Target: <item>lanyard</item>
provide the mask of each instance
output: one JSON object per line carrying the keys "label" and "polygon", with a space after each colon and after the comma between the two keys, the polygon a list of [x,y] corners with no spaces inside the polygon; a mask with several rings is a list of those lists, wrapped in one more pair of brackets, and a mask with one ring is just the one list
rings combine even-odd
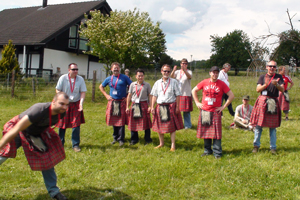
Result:
{"label": "lanyard", "polygon": [[180,78],[178,79],[182,80],[181,79],[184,74],[183,70],[180,70]]}
{"label": "lanyard", "polygon": [[71,93],[73,93],[75,87],[76,77],[75,75],[73,86],[72,87],[71,78],[69,74],[68,74],[70,86]]}
{"label": "lanyard", "polygon": [[226,73],[222,70],[223,75],[226,80],[228,81],[228,74],[226,77]]}
{"label": "lanyard", "polygon": [[248,116],[249,112],[249,104],[247,108],[247,113],[245,117],[243,110],[244,106],[243,104],[242,107],[242,115],[244,119]]}
{"label": "lanyard", "polygon": [[141,86],[138,92],[137,88],[137,84],[136,87],[136,92],[137,98],[138,98],[141,91],[143,87],[143,84],[141,84]]}
{"label": "lanyard", "polygon": [[[269,86],[275,75],[275,72],[273,76],[273,77],[272,77],[267,86],[268,87]],[[267,74],[266,76],[268,76]]]}
{"label": "lanyard", "polygon": [[[52,118],[51,109],[51,105],[50,103],[49,112],[49,125],[50,129],[52,125]],[[58,114],[58,120],[60,120],[60,114]]]}
{"label": "lanyard", "polygon": [[115,89],[116,89],[119,78],[120,74],[119,74],[115,83],[115,87],[113,84],[113,74],[111,77],[111,86]]}
{"label": "lanyard", "polygon": [[165,93],[170,83],[170,79],[169,77],[169,81],[164,91],[163,86],[163,82],[161,83],[162,89],[162,90],[164,93],[165,96]]}

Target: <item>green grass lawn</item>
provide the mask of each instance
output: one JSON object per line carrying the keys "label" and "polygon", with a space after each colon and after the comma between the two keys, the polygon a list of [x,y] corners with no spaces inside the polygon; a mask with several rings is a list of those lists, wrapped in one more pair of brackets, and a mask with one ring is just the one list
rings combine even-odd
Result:
{"label": "green grass lawn", "polygon": [[[125,146],[111,145],[112,137],[112,127],[106,126],[105,118],[106,101],[98,89],[96,95],[96,102],[91,102],[91,84],[87,83],[89,91],[84,106],[86,124],[81,126],[81,144],[82,152],[76,153],[72,150],[70,136],[71,130],[67,129],[65,149],[67,158],[55,167],[58,178],[58,185],[63,193],[70,199],[86,200],[115,199],[300,199],[300,145],[300,137],[299,118],[300,108],[299,94],[299,80],[294,78],[295,85],[290,92],[291,104],[290,121],[282,121],[281,127],[277,129],[277,155],[271,155],[269,148],[269,140],[268,129],[264,127],[261,141],[262,143],[260,151],[255,156],[251,153],[253,145],[253,132],[228,129],[233,120],[226,108],[223,119],[223,136],[222,141],[223,157],[217,161],[213,156],[201,157],[203,150],[203,140],[195,138],[199,111],[195,106],[192,115],[193,128],[189,130],[181,130],[176,133],[176,152],[170,152],[170,134],[165,135],[165,147],[158,149],[153,148],[159,144],[158,133],[152,132],[153,143],[144,147],[144,132],[140,132],[140,143],[129,147],[130,133],[127,129]],[[41,172],[31,171],[23,152],[22,148],[19,148],[17,157],[7,161],[0,166],[0,199],[10,200],[15,199],[41,200],[50,199],[45,188]],[[37,90],[36,97],[21,88],[16,89],[16,98],[11,99],[9,91],[0,88],[0,123],[1,129],[6,121],[25,110],[35,103],[50,101],[55,91],[52,85]],[[253,105],[258,95],[255,91],[257,78],[248,78],[244,76],[230,77],[230,86],[235,96],[233,103],[234,108],[241,103],[242,96],[246,94],[250,95],[250,104]],[[194,74],[193,87],[204,78],[208,78],[208,74]],[[149,81],[152,86],[154,81]]]}

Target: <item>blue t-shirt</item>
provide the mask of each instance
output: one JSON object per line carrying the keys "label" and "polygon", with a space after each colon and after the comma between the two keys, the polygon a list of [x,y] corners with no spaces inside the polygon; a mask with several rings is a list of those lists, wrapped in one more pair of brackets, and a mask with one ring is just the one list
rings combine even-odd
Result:
{"label": "blue t-shirt", "polygon": [[[102,86],[105,87],[108,85],[109,85],[110,89],[110,96],[114,99],[121,99],[127,96],[126,90],[127,88],[132,82],[128,76],[121,74],[120,74],[118,82],[117,81],[117,86],[115,85],[116,82],[118,77],[113,75],[106,78],[102,83]],[[117,94],[113,94],[114,89],[115,90],[117,91]],[[111,78],[113,76],[113,80],[111,85]],[[114,88],[115,86],[117,87],[115,88]]]}

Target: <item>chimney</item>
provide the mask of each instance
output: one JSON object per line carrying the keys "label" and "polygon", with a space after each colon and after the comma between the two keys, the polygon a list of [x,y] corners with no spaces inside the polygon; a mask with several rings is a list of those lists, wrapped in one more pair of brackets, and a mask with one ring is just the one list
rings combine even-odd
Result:
{"label": "chimney", "polygon": [[43,0],[43,6],[41,7],[46,8],[47,6],[47,0]]}

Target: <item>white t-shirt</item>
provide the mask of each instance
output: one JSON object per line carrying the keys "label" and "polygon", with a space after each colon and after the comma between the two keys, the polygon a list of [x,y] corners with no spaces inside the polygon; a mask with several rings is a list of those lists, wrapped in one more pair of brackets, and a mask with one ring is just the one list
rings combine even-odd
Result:
{"label": "white t-shirt", "polygon": [[[179,83],[180,90],[182,95],[180,96],[191,96],[191,79],[188,79],[188,78],[185,73],[181,70],[176,70],[174,74],[175,76],[175,78]],[[192,72],[191,70],[187,70],[187,71],[192,77]]]}

